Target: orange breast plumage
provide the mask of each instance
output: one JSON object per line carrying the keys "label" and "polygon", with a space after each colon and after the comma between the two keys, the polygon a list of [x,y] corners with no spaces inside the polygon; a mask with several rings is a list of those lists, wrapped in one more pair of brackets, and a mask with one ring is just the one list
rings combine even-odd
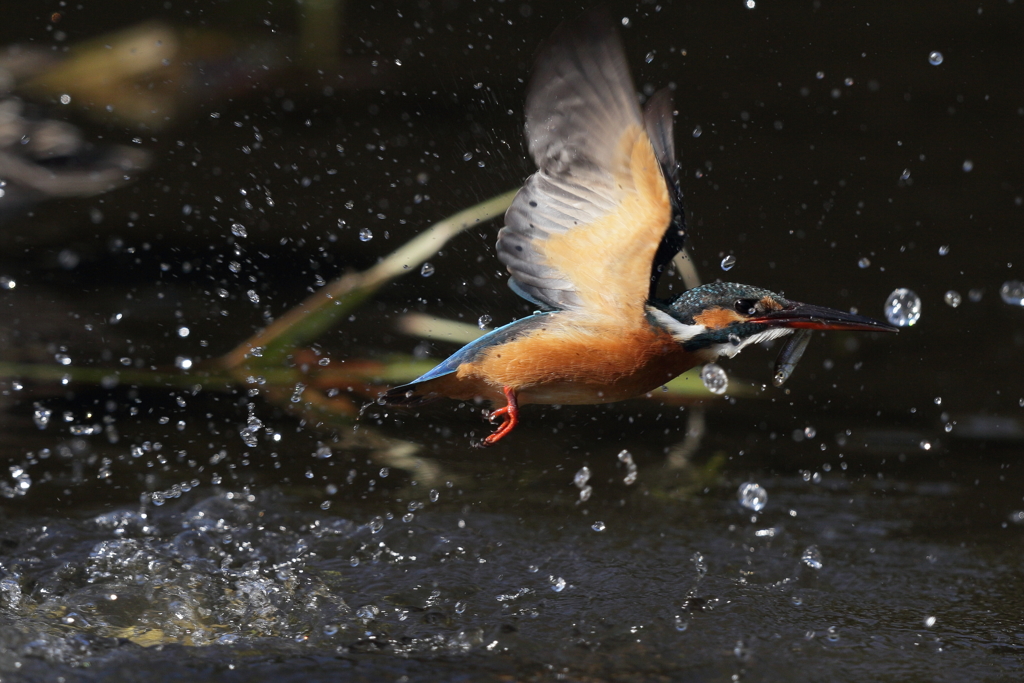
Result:
{"label": "orange breast plumage", "polygon": [[596,319],[568,312],[559,312],[545,316],[546,322],[523,335],[484,350],[474,359],[459,366],[455,373],[457,383],[482,396],[499,396],[503,387],[511,387],[518,395],[520,403],[561,404],[591,404],[613,402],[641,395],[663,384],[696,364],[697,360],[683,350],[669,334],[644,322],[631,328],[618,327],[611,321]]}

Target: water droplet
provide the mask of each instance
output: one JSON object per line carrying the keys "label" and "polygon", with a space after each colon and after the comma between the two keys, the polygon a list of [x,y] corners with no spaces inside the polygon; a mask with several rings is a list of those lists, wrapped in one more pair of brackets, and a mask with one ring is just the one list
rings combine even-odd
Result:
{"label": "water droplet", "polygon": [[1011,280],[1004,283],[1000,290],[1000,294],[1003,301],[1008,304],[1018,306],[1024,306],[1024,282],[1017,280]]}
{"label": "water droplet", "polygon": [[914,325],[921,317],[921,300],[913,291],[906,288],[899,288],[890,293],[884,308],[886,319],[892,324],[899,327],[906,327]]}
{"label": "water droplet", "polygon": [[731,270],[736,264],[736,257],[733,255],[728,255],[723,258],[720,264],[722,270],[727,271]]}
{"label": "water droplet", "polygon": [[239,431],[240,436],[245,444],[247,446],[251,448],[258,446],[258,439],[255,430],[247,426],[243,428]]}
{"label": "water droplet", "polygon": [[935,624],[937,620],[935,616],[929,616],[924,619],[924,626],[927,628],[932,628]]}
{"label": "water droplet", "polygon": [[58,263],[64,270],[72,270],[77,267],[80,261],[80,256],[74,251],[70,249],[64,249],[59,252],[57,258]]}
{"label": "water droplet", "polygon": [[454,606],[454,610],[457,614],[461,614],[465,612],[467,605],[467,603],[463,601],[457,601]]}
{"label": "water droplet", "polygon": [[928,60],[931,65],[935,66],[942,65],[944,58],[941,52],[937,51],[931,51],[928,56]]}
{"label": "water droplet", "polygon": [[676,615],[674,618],[674,624],[677,631],[682,632],[687,630],[688,626],[688,620],[680,615]]}
{"label": "water droplet", "polygon": [[693,138],[699,138],[702,134],[702,130],[701,126],[698,125],[693,128],[692,134]]}
{"label": "water droplet", "polygon": [[950,249],[949,245],[943,245],[939,247],[938,252],[940,256],[944,256],[948,254]]}
{"label": "water droplet", "polygon": [[645,62],[649,64],[653,62],[655,56],[653,50],[652,52],[648,52],[645,57]]}
{"label": "water droplet", "polygon": [[36,426],[41,430],[47,427],[52,416],[52,410],[45,407],[38,403],[34,403],[33,420]]}
{"label": "water droplet", "polygon": [[746,0],[745,5],[748,9],[753,9],[757,6],[755,0]]}
{"label": "water droplet", "polygon": [[470,161],[473,157],[472,153],[470,152],[466,152],[462,157],[464,161]]}
{"label": "water droplet", "polygon": [[372,231],[368,228],[362,228],[358,234],[359,240],[363,242],[367,242],[373,239],[373,235]]}
{"label": "water droplet", "polygon": [[808,426],[803,430],[804,434],[807,439],[813,439],[816,435],[816,430],[813,426]]}
{"label": "water droplet", "polygon": [[552,585],[552,590],[556,592],[561,592],[567,585],[565,580],[561,577],[556,577],[551,576],[549,579]]}
{"label": "water droplet", "polygon": [[825,75],[826,74],[822,71],[817,71],[815,77],[819,80],[820,80],[824,79]]}
{"label": "water droplet", "polygon": [[483,330],[488,328],[492,321],[492,316],[484,314],[479,317],[477,322],[479,329]]}
{"label": "water droplet", "polygon": [[638,474],[638,468],[631,454],[628,450],[623,450],[617,455],[618,460],[624,464],[627,468],[627,473],[623,479],[623,483],[626,485],[631,485],[636,482]]}
{"label": "water droplet", "polygon": [[699,552],[694,552],[690,559],[699,578],[702,578],[706,576],[708,572],[707,564],[703,555]]}
{"label": "water droplet", "polygon": [[591,470],[586,466],[584,466],[575,474],[573,482],[575,486],[580,489],[580,501],[583,502],[588,501],[592,493],[592,487],[587,484],[591,476]]}
{"label": "water droplet", "polygon": [[193,362],[191,358],[180,356],[175,357],[175,367],[180,369],[185,370],[191,369]]}
{"label": "water droplet", "polygon": [[188,337],[190,333],[190,329],[186,326],[182,326],[177,329],[177,333],[180,338],[184,338]]}
{"label": "water droplet", "polygon": [[919,443],[919,447],[921,450],[928,451],[932,449],[932,443],[927,440],[921,440]]}
{"label": "water droplet", "polygon": [[945,303],[951,307],[956,308],[962,303],[962,298],[960,294],[954,290],[948,290],[944,295],[944,299]]}
{"label": "water droplet", "polygon": [[858,260],[857,264],[859,268],[863,269],[868,268],[871,264],[871,260],[867,257],[862,257]]}
{"label": "water droplet", "polygon": [[708,363],[701,369],[701,378],[704,385],[711,393],[718,395],[724,394],[728,386],[728,377],[724,369],[714,363]]}
{"label": "water droplet", "polygon": [[601,532],[605,531],[606,527],[605,523],[602,521],[597,521],[592,525],[592,529],[597,532]]}
{"label": "water droplet", "polygon": [[425,262],[420,269],[420,273],[422,277],[429,277],[433,275],[435,271],[434,266],[428,262]]}
{"label": "water droplet", "polygon": [[757,483],[753,482],[745,482],[738,487],[737,496],[738,500],[742,507],[757,512],[763,510],[766,505],[768,497],[767,491]]}
{"label": "water droplet", "polygon": [[584,466],[574,475],[574,484],[579,488],[583,488],[587,483],[591,475],[591,472],[588,467]]}
{"label": "water droplet", "polygon": [[243,238],[247,237],[247,230],[242,224],[238,223],[232,223],[231,227],[231,231],[233,235]]}
{"label": "water droplet", "polygon": [[260,299],[259,295],[257,294],[255,290],[249,289],[246,294],[249,300],[253,303],[259,303]]}
{"label": "water droplet", "polygon": [[911,175],[911,173],[909,169],[904,169],[900,176],[900,180],[904,180],[904,181],[909,179]]}
{"label": "water droplet", "polygon": [[972,288],[968,293],[968,299],[973,303],[977,303],[981,301],[984,293],[984,289],[980,288]]}
{"label": "water droplet", "polygon": [[817,570],[822,568],[823,564],[822,554],[816,545],[811,545],[804,550],[801,556],[801,561],[810,568]]}
{"label": "water droplet", "polygon": [[963,161],[962,166],[962,170],[965,172],[970,172],[974,169],[974,164],[972,160],[968,159]]}
{"label": "water droplet", "polygon": [[16,288],[17,284],[15,280],[5,276],[0,276],[0,290],[12,290]]}

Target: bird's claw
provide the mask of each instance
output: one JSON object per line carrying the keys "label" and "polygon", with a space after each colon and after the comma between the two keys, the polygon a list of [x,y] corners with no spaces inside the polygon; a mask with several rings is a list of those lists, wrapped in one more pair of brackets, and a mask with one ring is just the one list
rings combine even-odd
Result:
{"label": "bird's claw", "polygon": [[504,393],[508,402],[506,406],[492,411],[487,417],[488,421],[495,423],[499,417],[503,420],[496,430],[481,441],[479,445],[481,447],[491,446],[509,433],[515,427],[518,422],[518,405],[515,393],[510,387],[504,387]]}

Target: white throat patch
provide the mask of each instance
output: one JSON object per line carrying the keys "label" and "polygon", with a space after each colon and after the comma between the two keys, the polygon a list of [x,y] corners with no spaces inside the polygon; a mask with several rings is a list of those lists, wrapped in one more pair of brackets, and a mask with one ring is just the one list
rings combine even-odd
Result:
{"label": "white throat patch", "polygon": [[669,332],[676,341],[680,343],[684,343],[690,340],[697,335],[705,331],[704,325],[688,325],[681,322],[672,316],[657,308],[647,305],[646,312],[654,318],[665,330]]}
{"label": "white throat patch", "polygon": [[[701,351],[700,355],[710,360],[723,356],[733,357],[747,346],[779,338],[790,334],[795,331],[789,328],[779,327],[767,329],[744,339],[737,337],[727,342],[713,345]],[[689,325],[683,323],[661,310],[647,305],[646,310],[677,342],[682,343],[688,342],[698,335],[706,331],[705,326],[697,324]]]}

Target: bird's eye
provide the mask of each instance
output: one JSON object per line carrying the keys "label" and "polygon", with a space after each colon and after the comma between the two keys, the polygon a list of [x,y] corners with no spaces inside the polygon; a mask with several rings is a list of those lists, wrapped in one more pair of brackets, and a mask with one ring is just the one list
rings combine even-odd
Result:
{"label": "bird's eye", "polygon": [[757,313],[757,300],[751,299],[738,299],[735,303],[735,310],[742,315],[753,315]]}

